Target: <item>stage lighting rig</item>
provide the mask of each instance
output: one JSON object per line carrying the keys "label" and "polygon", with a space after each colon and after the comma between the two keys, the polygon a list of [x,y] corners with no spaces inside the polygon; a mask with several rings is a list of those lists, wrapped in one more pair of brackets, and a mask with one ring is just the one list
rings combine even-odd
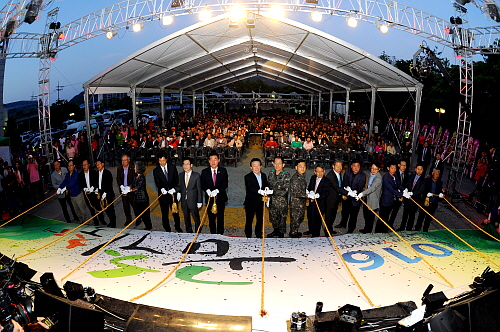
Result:
{"label": "stage lighting rig", "polygon": [[42,5],[43,0],[32,0],[26,7],[27,11],[24,20],[25,23],[31,24],[36,20],[40,9]]}

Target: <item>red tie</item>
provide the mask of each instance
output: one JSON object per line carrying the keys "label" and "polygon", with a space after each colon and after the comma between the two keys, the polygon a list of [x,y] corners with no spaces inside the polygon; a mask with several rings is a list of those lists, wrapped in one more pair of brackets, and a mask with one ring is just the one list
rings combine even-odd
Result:
{"label": "red tie", "polygon": [[216,184],[216,170],[214,170],[213,173],[213,181],[215,187]]}

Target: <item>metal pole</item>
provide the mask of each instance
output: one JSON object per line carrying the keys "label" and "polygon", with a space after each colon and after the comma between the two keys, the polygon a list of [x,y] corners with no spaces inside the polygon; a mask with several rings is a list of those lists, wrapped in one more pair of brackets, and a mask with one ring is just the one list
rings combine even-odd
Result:
{"label": "metal pole", "polygon": [[321,92],[318,92],[318,113],[317,111],[318,118],[321,114]]}
{"label": "metal pole", "polygon": [[134,85],[131,90],[132,98],[132,102],[133,120],[133,125],[134,129],[137,129],[137,121],[136,116],[137,118],[136,100],[136,88]]}
{"label": "metal pole", "polygon": [[350,97],[350,90],[346,90],[346,94],[345,109],[345,117],[344,122],[347,123],[348,119],[349,110],[350,102],[349,103]]}
{"label": "metal pole", "polygon": [[330,94],[329,111],[329,119],[331,122],[332,116],[333,108],[332,110],[333,104],[333,90],[330,90]]}
{"label": "metal pole", "polygon": [[193,119],[196,115],[196,108],[195,106],[196,102],[196,98],[195,91],[193,91],[193,95],[192,99],[193,103],[192,106],[193,104]]}
{"label": "metal pole", "polygon": [[202,113],[204,117],[205,115],[205,94],[203,91],[202,96]]}
{"label": "metal pole", "polygon": [[373,133],[374,121],[374,116],[376,97],[376,88],[372,87],[371,102],[371,111],[370,115],[369,132],[369,136],[370,138]]}
{"label": "metal pole", "polygon": [[161,126],[164,127],[165,125],[165,113],[164,96],[164,88],[161,88],[160,92],[160,96],[161,100],[160,103],[161,111],[162,121]]}
{"label": "metal pole", "polygon": [[89,88],[88,86],[84,86],[84,93],[85,113],[85,119],[86,121],[87,135],[88,151],[90,151],[89,156],[89,160],[91,165],[93,165],[94,161],[92,149],[91,131],[90,118],[89,95]]}
{"label": "metal pole", "polygon": [[410,165],[412,165],[412,169],[416,166],[417,162],[416,158],[413,158],[413,156],[416,152],[417,143],[418,139],[418,128],[420,109],[421,100],[422,94],[422,90],[423,86],[419,83],[416,87],[415,111],[414,123],[413,127],[412,148],[411,160]]}
{"label": "metal pole", "polygon": [[310,105],[310,116],[314,115],[313,114],[313,95],[311,92],[310,96],[311,94]]}

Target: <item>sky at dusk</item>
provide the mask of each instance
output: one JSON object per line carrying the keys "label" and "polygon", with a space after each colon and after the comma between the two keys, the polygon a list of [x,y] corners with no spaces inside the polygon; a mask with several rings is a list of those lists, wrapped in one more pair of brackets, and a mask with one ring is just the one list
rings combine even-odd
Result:
{"label": "sky at dusk", "polygon": [[[118,35],[109,41],[104,35],[80,43],[60,52],[52,66],[51,77],[51,103],[57,100],[56,86],[59,82],[63,89],[60,93],[60,99],[69,99],[81,92],[83,83],[107,68],[136,51],[183,28],[187,27],[198,22],[198,15],[187,15],[176,18],[170,27],[162,27],[159,21],[146,23],[143,30],[137,33],[123,29],[119,30]],[[309,25],[363,49],[372,54],[378,56],[384,51],[398,59],[411,59],[423,40],[422,37],[392,29],[386,34],[380,33],[372,23],[360,22],[356,28],[348,27],[344,18],[333,16],[329,17],[323,16],[322,22],[314,23],[306,13],[286,12],[286,17]],[[28,100],[39,92],[37,84],[39,63],[39,59],[7,59],[4,88],[4,103],[21,100]],[[55,7],[60,7],[58,20],[63,25],[86,15],[118,2],[107,0],[91,0],[87,1],[77,0],[55,0],[39,17],[38,21],[30,25],[25,23],[19,27],[17,32],[30,32],[43,33],[47,12]],[[406,0],[400,2],[447,20],[454,14],[453,0]],[[468,4],[470,27],[494,26],[495,22],[486,18],[479,9]],[[451,51],[438,44],[427,40],[427,45],[431,48],[437,47],[438,51],[443,51],[443,55],[449,58],[452,64],[456,63]],[[474,60],[482,60],[479,56]]]}

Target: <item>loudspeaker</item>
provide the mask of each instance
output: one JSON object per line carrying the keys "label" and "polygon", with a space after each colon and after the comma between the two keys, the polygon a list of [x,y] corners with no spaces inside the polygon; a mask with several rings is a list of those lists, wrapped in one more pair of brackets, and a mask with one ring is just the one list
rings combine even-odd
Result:
{"label": "loudspeaker", "polygon": [[104,331],[104,314],[101,312],[84,306],[63,298],[52,295],[42,291],[37,290],[35,293],[34,310],[36,317],[50,317],[56,324],[51,330],[51,332],[100,332]]}
{"label": "loudspeaker", "polygon": [[66,297],[70,300],[73,301],[79,299],[84,299],[84,290],[83,285],[69,281],[68,280],[63,287],[66,293]]}
{"label": "loudspeaker", "polygon": [[61,290],[55,281],[53,273],[47,272],[40,277],[40,282],[42,285],[44,291],[48,293],[59,297],[64,298],[64,296]]}

